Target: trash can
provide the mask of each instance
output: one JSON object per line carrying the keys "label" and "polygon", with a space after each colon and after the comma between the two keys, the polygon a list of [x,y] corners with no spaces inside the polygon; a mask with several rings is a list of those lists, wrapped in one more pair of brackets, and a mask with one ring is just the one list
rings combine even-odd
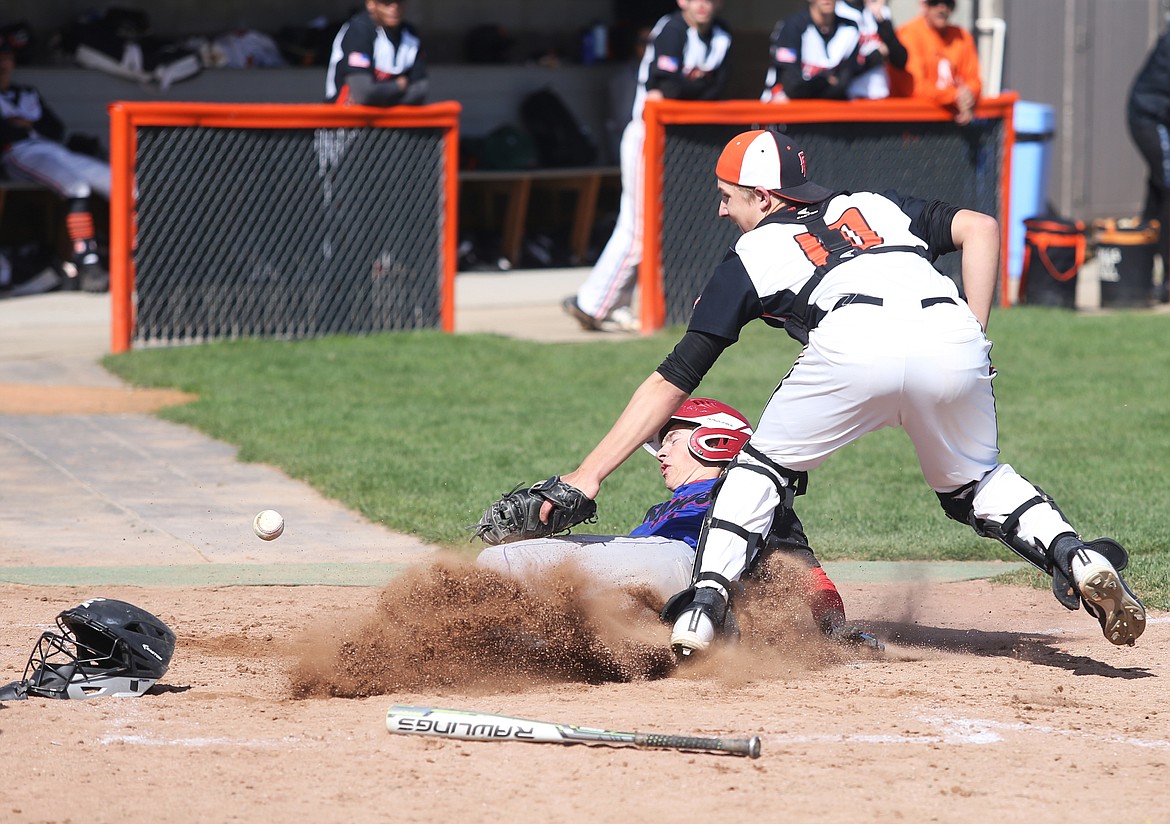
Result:
{"label": "trash can", "polygon": [[1051,140],[1054,134],[1054,112],[1051,106],[1031,102],[1017,101],[1013,109],[1013,126],[1016,133],[1011,155],[1010,212],[1008,231],[1008,273],[1013,278],[1019,279],[1024,271],[1024,220],[1045,214],[1047,210],[1048,171]]}
{"label": "trash can", "polygon": [[1085,260],[1087,245],[1086,227],[1082,221],[1064,219],[1057,216],[1025,219],[1024,249],[1019,288],[1019,300],[1025,304],[1076,309],[1077,275]]}
{"label": "trash can", "polygon": [[1094,221],[1092,234],[1099,274],[1101,307],[1120,308],[1149,307],[1154,299],[1153,273],[1160,228],[1158,221],[1144,222],[1137,218],[1127,219],[1105,219]]}

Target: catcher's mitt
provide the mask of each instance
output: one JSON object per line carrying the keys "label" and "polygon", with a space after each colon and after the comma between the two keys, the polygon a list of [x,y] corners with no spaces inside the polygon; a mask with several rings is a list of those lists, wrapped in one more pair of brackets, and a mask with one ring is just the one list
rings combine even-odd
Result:
{"label": "catcher's mitt", "polygon": [[[495,545],[527,539],[546,537],[567,531],[575,525],[596,520],[596,503],[581,491],[562,481],[558,475],[524,489],[518,486],[488,507],[478,523],[473,526],[474,536],[489,544]],[[540,510],[546,500],[554,505],[547,524],[540,521]]]}

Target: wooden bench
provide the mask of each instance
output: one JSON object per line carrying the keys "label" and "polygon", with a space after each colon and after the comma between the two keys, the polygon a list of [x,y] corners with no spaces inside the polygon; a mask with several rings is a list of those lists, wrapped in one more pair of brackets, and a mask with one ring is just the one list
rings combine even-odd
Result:
{"label": "wooden bench", "polygon": [[603,184],[620,186],[620,168],[615,166],[549,168],[547,169],[492,171],[461,171],[459,177],[462,200],[471,188],[482,189],[484,194],[503,192],[506,202],[502,223],[501,252],[513,266],[519,263],[528,215],[530,197],[534,187],[573,192],[576,197],[569,239],[570,252],[575,263],[583,262],[587,254],[590,235],[595,221],[599,193]]}

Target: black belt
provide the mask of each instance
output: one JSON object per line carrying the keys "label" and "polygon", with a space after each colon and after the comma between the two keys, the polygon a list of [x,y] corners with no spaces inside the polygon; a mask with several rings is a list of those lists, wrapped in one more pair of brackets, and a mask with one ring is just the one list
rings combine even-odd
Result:
{"label": "black belt", "polygon": [[[848,294],[840,298],[830,311],[835,310],[847,305],[858,303],[878,306],[882,306],[884,302],[883,298],[862,294]],[[921,304],[922,308],[927,308],[935,305],[944,304],[955,304],[956,302],[953,298],[944,296],[922,299]]]}

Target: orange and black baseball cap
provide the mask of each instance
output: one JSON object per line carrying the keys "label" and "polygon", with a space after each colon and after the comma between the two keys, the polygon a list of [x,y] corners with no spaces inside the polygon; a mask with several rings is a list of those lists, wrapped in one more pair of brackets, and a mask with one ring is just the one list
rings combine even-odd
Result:
{"label": "orange and black baseball cap", "polygon": [[790,200],[806,203],[817,203],[830,197],[836,193],[807,179],[807,165],[804,153],[787,135],[768,130],[754,130],[742,133],[731,140],[722,151],[716,166],[716,176],[725,182],[753,188],[760,187],[773,191]]}

